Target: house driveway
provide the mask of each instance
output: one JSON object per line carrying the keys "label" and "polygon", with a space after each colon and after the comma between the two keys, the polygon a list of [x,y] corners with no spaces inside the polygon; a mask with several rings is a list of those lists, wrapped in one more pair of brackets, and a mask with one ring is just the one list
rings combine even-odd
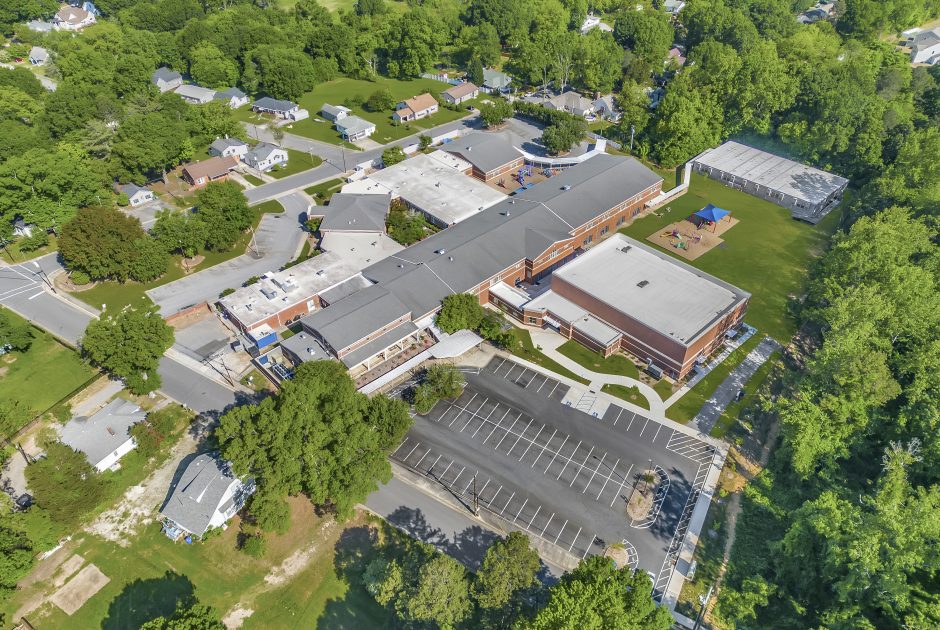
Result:
{"label": "house driveway", "polygon": [[170,203],[165,202],[161,198],[135,207],[128,207],[121,210],[126,214],[138,218],[143,228],[149,231],[155,222],[157,213],[164,209],[178,209]]}
{"label": "house driveway", "polygon": [[294,258],[305,235],[301,225],[301,217],[309,203],[298,194],[291,194],[280,200],[286,211],[280,214],[265,214],[255,232],[255,250],[176,281],[148,290],[147,294],[159,308],[164,318],[190,306],[217,299],[221,291],[227,288],[237,288],[252,276],[260,276],[269,271],[275,271]]}

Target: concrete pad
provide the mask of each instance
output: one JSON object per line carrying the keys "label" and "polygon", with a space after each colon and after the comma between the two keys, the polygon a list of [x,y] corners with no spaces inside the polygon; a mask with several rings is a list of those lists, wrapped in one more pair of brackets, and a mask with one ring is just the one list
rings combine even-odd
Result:
{"label": "concrete pad", "polygon": [[78,554],[74,554],[61,564],[58,571],[54,576],[52,582],[53,586],[57,588],[61,587],[84,563],[84,558]]}
{"label": "concrete pad", "polygon": [[96,565],[91,564],[87,566],[51,597],[51,601],[68,615],[72,615],[109,582],[110,578],[103,574]]}

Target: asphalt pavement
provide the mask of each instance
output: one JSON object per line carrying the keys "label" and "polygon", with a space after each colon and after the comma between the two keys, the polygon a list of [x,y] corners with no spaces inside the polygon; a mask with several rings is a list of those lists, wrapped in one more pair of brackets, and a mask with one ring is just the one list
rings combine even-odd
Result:
{"label": "asphalt pavement", "polygon": [[269,271],[276,271],[293,259],[305,234],[301,225],[301,219],[309,204],[303,196],[295,193],[279,199],[285,210],[282,214],[265,214],[255,232],[253,251],[185,277],[149,290],[147,294],[159,308],[162,315],[166,317],[190,306],[203,302],[216,300],[223,289],[240,287],[245,281],[254,276],[260,276]]}

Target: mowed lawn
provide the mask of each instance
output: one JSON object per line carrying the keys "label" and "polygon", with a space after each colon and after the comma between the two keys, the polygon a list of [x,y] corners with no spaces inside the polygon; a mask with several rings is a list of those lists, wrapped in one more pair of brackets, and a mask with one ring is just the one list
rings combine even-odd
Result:
{"label": "mowed lawn", "polygon": [[[788,313],[788,299],[801,294],[809,267],[813,259],[821,253],[838,223],[839,209],[835,210],[817,227],[792,219],[789,210],[728,187],[698,174],[693,174],[690,191],[668,204],[671,211],[659,217],[652,214],[633,223],[621,231],[647,245],[654,246],[645,238],[667,225],[685,218],[709,203],[730,211],[740,222],[722,235],[724,247],[715,247],[689,264],[752,293],[746,321],[757,328],[760,334],[767,334],[785,345],[796,331],[796,321]],[[672,251],[659,248],[673,256]]]}
{"label": "mowed lawn", "polygon": [[[349,98],[359,96],[363,101],[378,90],[388,89],[397,102],[427,92],[436,96],[450,86],[444,83],[429,79],[398,80],[380,77],[375,81],[370,81],[342,78],[320,84],[301,98],[299,104],[310,112],[310,118],[285,126],[288,132],[339,145],[343,142],[333,123],[321,117],[319,112],[324,104],[343,105]],[[459,111],[442,108],[432,116],[395,127],[392,122],[392,110],[377,112],[368,112],[360,106],[350,108],[353,114],[375,123],[377,129],[370,139],[381,144],[391,142],[436,126],[460,119],[470,114],[466,107],[476,102],[472,101],[463,104]]]}
{"label": "mowed lawn", "polygon": [[[62,344],[49,334],[33,327],[34,338],[31,347],[25,352],[12,351],[0,357],[0,401],[18,401],[30,410],[32,416],[44,412],[95,376],[98,372],[82,360],[76,351]],[[4,314],[17,321],[25,321],[9,309],[4,309]]]}
{"label": "mowed lawn", "polygon": [[[221,534],[206,542],[189,545],[170,541],[161,533],[158,521],[144,527],[126,548],[86,533],[70,550],[97,566],[111,580],[70,617],[49,602],[30,615],[30,621],[39,628],[101,628],[105,630],[136,628],[155,616],[171,614],[178,602],[194,597],[223,615],[238,605],[252,612],[241,628],[297,628],[332,627],[380,628],[389,625],[386,613],[366,593],[357,580],[348,580],[334,566],[335,548],[345,528],[317,516],[309,501],[301,497],[290,499],[292,524],[286,535],[269,535],[265,556],[257,560],[234,548],[239,528],[237,519]],[[49,586],[44,584],[19,591],[6,606],[7,618],[24,599]],[[364,517],[358,517],[346,527],[356,526]],[[287,575],[282,568],[291,566]]]}

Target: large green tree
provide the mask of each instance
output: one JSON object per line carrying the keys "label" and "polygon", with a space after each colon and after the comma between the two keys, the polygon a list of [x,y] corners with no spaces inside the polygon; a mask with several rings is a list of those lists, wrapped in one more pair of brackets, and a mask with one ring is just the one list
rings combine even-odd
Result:
{"label": "large green tree", "polygon": [[105,482],[88,461],[85,455],[59,442],[53,442],[45,447],[46,457],[34,461],[27,466],[25,472],[26,479],[38,506],[47,511],[54,521],[68,527],[73,527],[104,498]]}
{"label": "large green tree", "polygon": [[194,218],[205,226],[205,243],[208,248],[215,250],[226,250],[231,248],[240,236],[252,224],[252,213],[243,194],[238,186],[231,182],[212,182],[197,192]]}
{"label": "large green tree", "polygon": [[212,44],[206,43],[190,51],[190,74],[194,81],[204,86],[212,88],[224,88],[233,86],[238,78],[238,64]]}
{"label": "large green tree", "polygon": [[131,391],[138,394],[144,394],[159,388],[161,381],[158,371],[159,363],[165,351],[174,343],[173,329],[163,320],[155,306],[147,308],[126,308],[113,315],[105,315],[90,322],[81,341],[83,353],[95,364],[124,380]]}
{"label": "large green tree", "polygon": [[[315,69],[311,58],[301,51],[282,45],[264,45],[254,49],[246,63],[245,78],[246,86],[253,91],[263,93],[276,98],[296,101],[315,85]],[[253,90],[249,83],[255,83]]]}
{"label": "large green tree", "polygon": [[481,566],[477,572],[474,587],[475,598],[480,607],[486,609],[500,609],[506,607],[517,593],[532,586],[537,583],[536,575],[541,565],[539,555],[530,545],[528,537],[520,532],[511,532],[506,538],[496,541],[487,549]]}
{"label": "large green tree", "polygon": [[661,64],[672,44],[675,33],[664,11],[651,8],[638,11],[632,5],[617,14],[613,34],[618,43],[646,61],[655,64]]}
{"label": "large green tree", "polygon": [[156,221],[151,231],[153,237],[163,248],[167,252],[177,252],[184,256],[192,257],[207,244],[208,226],[204,221],[197,219],[195,215],[189,212],[166,209],[157,213]]}
{"label": "large green tree", "polygon": [[217,612],[207,606],[199,604],[188,606],[180,607],[171,616],[160,616],[141,625],[140,630],[225,630],[226,626],[222,622]]}

